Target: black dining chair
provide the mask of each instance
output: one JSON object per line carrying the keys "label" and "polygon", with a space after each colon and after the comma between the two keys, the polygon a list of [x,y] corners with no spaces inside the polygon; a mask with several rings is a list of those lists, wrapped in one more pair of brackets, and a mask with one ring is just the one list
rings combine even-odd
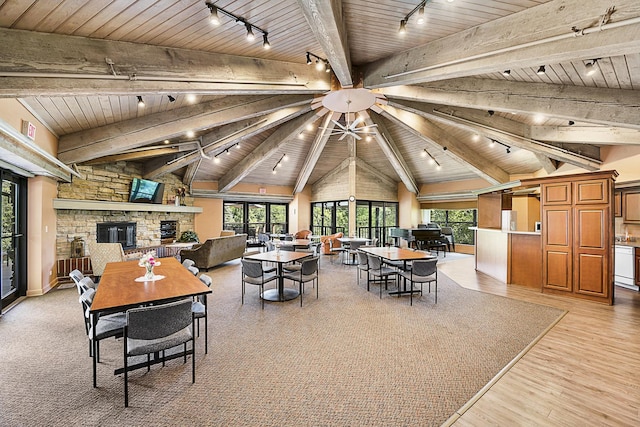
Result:
{"label": "black dining chair", "polygon": [[397,270],[387,267],[385,267],[380,257],[375,256],[370,254],[367,254],[369,269],[367,273],[368,289],[369,291],[369,284],[371,281],[370,276],[372,275],[378,277],[377,281],[380,281],[380,298],[382,298],[382,281],[384,281],[385,289],[388,289],[388,280],[390,276],[397,275]]}
{"label": "black dining chair", "polygon": [[406,284],[407,279],[411,283],[410,302],[412,306],[413,294],[413,283],[420,283],[420,295],[422,295],[422,287],[424,283],[428,283],[429,287],[429,294],[431,290],[431,282],[435,283],[435,302],[437,305],[437,258],[433,259],[419,260],[414,260],[412,263],[412,268],[408,271],[400,271],[399,275],[403,277]]}
{"label": "black dining chair", "polygon": [[125,407],[128,407],[129,400],[128,395],[128,376],[129,368],[128,361],[129,357],[147,355],[147,370],[150,371],[150,353],[158,353],[182,345],[183,347],[185,364],[187,355],[187,343],[191,341],[192,375],[192,383],[195,383],[195,351],[194,326],[194,315],[192,311],[192,301],[187,299],[175,302],[130,309],[126,311],[126,325],[124,329],[124,391]]}
{"label": "black dining chair", "polygon": [[264,309],[264,299],[262,295],[264,291],[264,284],[276,280],[278,276],[272,273],[266,273],[263,268],[262,262],[254,260],[243,259],[241,260],[242,266],[242,304],[244,304],[245,284],[247,283],[259,286],[262,303],[262,309]]}
{"label": "black dining chair", "polygon": [[284,278],[294,281],[299,283],[300,301],[301,307],[303,303],[304,284],[308,282],[312,282],[312,286],[316,287],[316,297],[318,298],[319,294],[318,271],[318,263],[319,257],[314,257],[310,258],[304,259],[302,261],[300,270],[290,272],[284,275]]}

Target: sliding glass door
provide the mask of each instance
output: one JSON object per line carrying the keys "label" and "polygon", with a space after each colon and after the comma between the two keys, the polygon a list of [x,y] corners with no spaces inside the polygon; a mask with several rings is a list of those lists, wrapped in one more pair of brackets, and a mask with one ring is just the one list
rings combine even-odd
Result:
{"label": "sliding glass door", "polygon": [[0,209],[1,223],[0,246],[1,251],[0,266],[0,293],[1,297],[0,310],[21,296],[26,295],[26,180],[0,169],[1,186]]}

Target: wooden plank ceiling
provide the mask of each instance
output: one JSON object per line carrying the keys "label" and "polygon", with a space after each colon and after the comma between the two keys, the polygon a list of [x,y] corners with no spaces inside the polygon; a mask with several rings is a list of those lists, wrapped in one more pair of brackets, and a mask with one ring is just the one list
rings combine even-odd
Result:
{"label": "wooden plank ceiling", "polygon": [[[425,2],[424,25],[417,24],[419,0],[208,0],[219,9],[220,26],[212,26],[206,0],[0,0],[0,79],[0,96],[18,98],[60,138],[59,158],[66,163],[97,163],[124,160],[144,162],[147,177],[155,178],[169,172],[183,176],[187,185],[194,180],[217,181],[225,192],[240,182],[287,185],[297,188],[317,181],[350,156],[347,141],[340,133],[325,138],[322,133],[346,124],[345,116],[323,107],[321,100],[330,91],[363,87],[378,95],[378,102],[366,111],[380,138],[357,140],[355,152],[360,161],[408,186],[481,177],[492,183],[506,182],[513,175],[553,170],[564,162],[591,170],[599,169],[601,145],[640,144],[640,7],[637,0],[618,0],[613,9],[598,0],[431,0]],[[328,59],[330,74],[306,65],[308,51],[312,60]],[[405,36],[398,36],[399,22],[414,10],[407,23]],[[252,24],[256,41],[246,41],[246,23]],[[274,175],[271,170],[286,154],[286,160]],[[270,49],[263,49],[263,32],[267,33]],[[594,74],[586,75],[595,58]],[[138,107],[138,96],[144,100],[144,108]]]}

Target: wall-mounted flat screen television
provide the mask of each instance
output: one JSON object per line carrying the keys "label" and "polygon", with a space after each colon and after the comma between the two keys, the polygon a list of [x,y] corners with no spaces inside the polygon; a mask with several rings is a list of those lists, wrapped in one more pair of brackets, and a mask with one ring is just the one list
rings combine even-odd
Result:
{"label": "wall-mounted flat screen television", "polygon": [[132,184],[130,193],[129,202],[162,204],[162,202],[164,191],[164,183],[160,183],[144,179],[134,178]]}

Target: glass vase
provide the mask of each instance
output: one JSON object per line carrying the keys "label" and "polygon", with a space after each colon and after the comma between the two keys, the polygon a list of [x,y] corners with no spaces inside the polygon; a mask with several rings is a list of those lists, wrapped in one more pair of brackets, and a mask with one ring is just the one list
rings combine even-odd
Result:
{"label": "glass vase", "polygon": [[146,268],[145,279],[152,280],[153,280],[154,276],[153,267],[152,265],[148,265],[144,268]]}

